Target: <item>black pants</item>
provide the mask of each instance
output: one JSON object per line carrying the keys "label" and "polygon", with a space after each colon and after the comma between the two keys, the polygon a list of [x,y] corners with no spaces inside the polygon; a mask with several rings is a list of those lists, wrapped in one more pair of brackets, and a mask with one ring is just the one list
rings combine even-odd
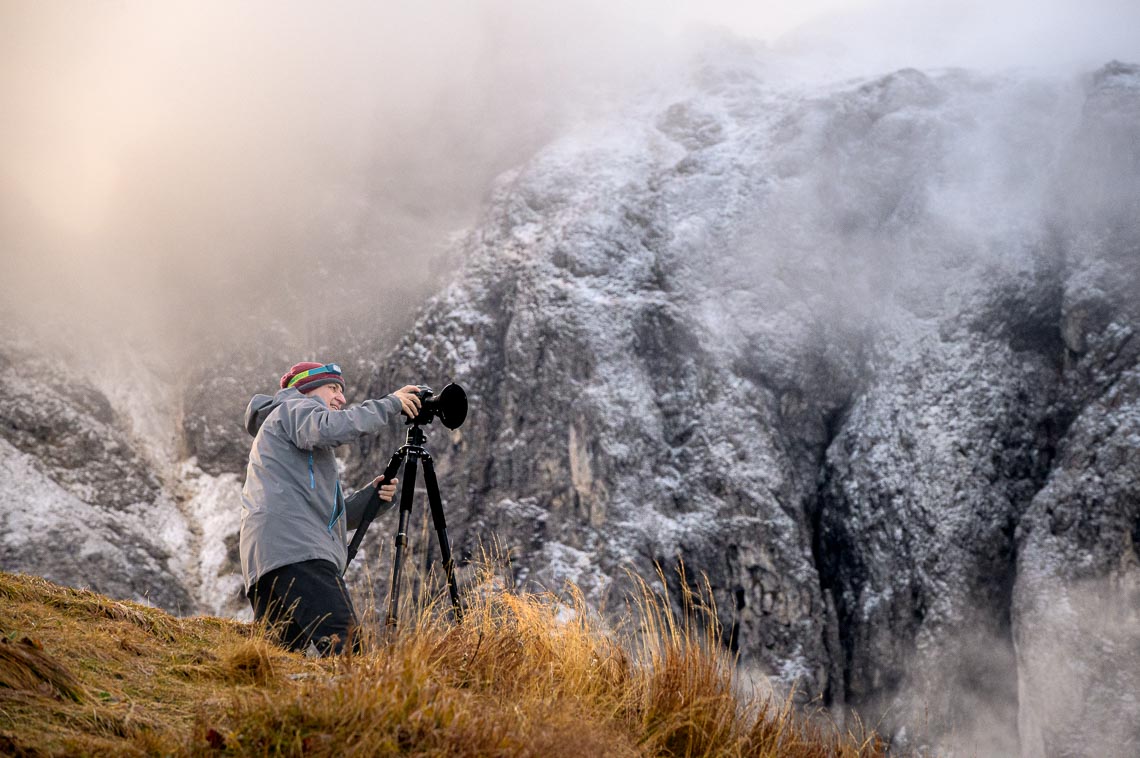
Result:
{"label": "black pants", "polygon": [[333,562],[322,560],[311,560],[276,568],[260,578],[248,594],[257,622],[265,619],[276,632],[282,644],[293,651],[304,651],[312,641],[322,655],[342,653],[347,644],[358,650],[357,619],[345,584]]}

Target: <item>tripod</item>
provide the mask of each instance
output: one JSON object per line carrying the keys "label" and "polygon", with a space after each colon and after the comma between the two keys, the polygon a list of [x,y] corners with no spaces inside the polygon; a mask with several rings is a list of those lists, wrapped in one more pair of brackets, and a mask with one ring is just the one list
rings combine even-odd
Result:
{"label": "tripod", "polygon": [[[407,544],[407,529],[415,491],[418,461],[422,459],[424,476],[433,523],[436,531],[451,601],[456,621],[463,621],[450,544],[447,534],[444,513],[432,457],[423,446],[426,436],[419,424],[414,424],[408,431],[405,444],[394,453],[384,473],[384,482],[392,481],[403,464],[404,470],[400,501],[399,520],[395,541],[393,573],[386,619],[386,625],[391,628],[396,627],[404,550]],[[379,498],[374,498],[367,508],[348,548],[347,563],[352,561],[368,526],[378,513],[380,506]]]}

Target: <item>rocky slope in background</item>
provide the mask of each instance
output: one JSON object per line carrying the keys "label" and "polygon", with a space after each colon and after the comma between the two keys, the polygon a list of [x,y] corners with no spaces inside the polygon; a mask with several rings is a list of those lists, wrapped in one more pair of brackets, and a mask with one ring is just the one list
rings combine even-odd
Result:
{"label": "rocky slope in background", "polygon": [[198,558],[188,550],[190,524],[156,474],[157,467],[130,435],[127,423],[117,414],[110,399],[87,378],[69,372],[61,362],[35,358],[35,346],[9,338],[0,349],[0,370],[13,379],[0,398],[0,491],[4,495],[0,513],[0,567],[32,573],[73,586],[89,586],[117,597],[134,599],[185,612],[197,612],[196,585],[191,576]]}
{"label": "rocky slope in background", "polygon": [[[646,576],[684,564],[690,577],[707,574],[721,611],[724,643],[740,653],[742,666],[879,723],[904,744],[951,744],[982,753],[1129,755],[1140,723],[1140,575],[1135,544],[1140,537],[1140,340],[1140,68],[1113,63],[1079,83],[916,70],[812,91],[774,87],[754,65],[708,60],[686,91],[569,134],[497,183],[482,221],[464,243],[458,274],[385,360],[346,350],[335,356],[368,385],[354,396],[383,394],[408,381],[459,381],[471,395],[472,413],[460,431],[428,428],[455,548],[464,557],[495,539],[510,551],[517,581],[554,587],[573,579],[597,602],[617,602],[630,570]],[[177,440],[161,456],[125,404],[88,384],[26,363],[24,350],[5,348],[4,359],[33,378],[0,406],[5,489],[3,566],[174,607],[237,611],[231,548],[246,441],[237,420],[249,394],[268,389],[289,359],[283,344],[217,356],[242,368],[228,375],[204,368],[175,390],[182,420]],[[386,582],[392,516],[373,527],[352,577]],[[384,464],[401,439],[391,435],[348,453],[346,481],[360,482]],[[84,512],[91,530],[40,529],[26,514]],[[155,513],[174,525],[153,538]]]}
{"label": "rocky slope in background", "polygon": [[[1140,203],[1140,78],[1135,67],[1112,64],[1078,85],[905,70],[878,80],[804,95],[776,92],[742,71],[706,67],[689,97],[566,138],[499,183],[484,225],[467,242],[467,266],[378,372],[369,390],[380,393],[410,375],[457,380],[469,388],[475,411],[459,433],[435,432],[435,447],[456,542],[469,553],[492,533],[511,548],[518,579],[549,585],[569,577],[599,596],[630,568],[642,574],[680,564],[709,576],[726,624],[724,638],[748,665],[887,724],[904,744],[952,742],[988,753],[1125,754],[1136,740],[1136,618],[1137,432],[1134,416]],[[350,467],[363,475],[387,454],[364,445]]]}

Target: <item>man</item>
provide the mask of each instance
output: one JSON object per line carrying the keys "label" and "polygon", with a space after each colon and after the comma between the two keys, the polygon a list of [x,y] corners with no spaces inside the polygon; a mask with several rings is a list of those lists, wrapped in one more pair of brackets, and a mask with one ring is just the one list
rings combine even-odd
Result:
{"label": "man", "polygon": [[413,419],[421,408],[416,385],[406,386],[385,397],[345,409],[344,382],[339,365],[305,362],[294,365],[280,380],[280,390],[274,396],[254,395],[245,413],[246,430],[254,437],[243,491],[239,548],[246,591],[257,620],[265,619],[280,631],[282,642],[292,650],[304,651],[312,641],[321,655],[343,652],[345,644],[355,644],[356,616],[342,577],[347,561],[346,531],[356,528],[368,503],[374,498],[391,503],[398,479],[383,483],[381,475],[346,499],[342,492],[334,447],[382,431],[401,414]]}

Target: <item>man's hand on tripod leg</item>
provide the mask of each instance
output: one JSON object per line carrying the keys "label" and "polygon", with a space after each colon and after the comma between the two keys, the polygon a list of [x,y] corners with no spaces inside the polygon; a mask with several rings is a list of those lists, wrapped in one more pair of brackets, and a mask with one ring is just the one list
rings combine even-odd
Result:
{"label": "man's hand on tripod leg", "polygon": [[380,485],[384,480],[384,476],[380,475],[371,482],[372,486],[376,487],[378,491],[379,500],[386,502],[391,502],[395,494],[399,480],[398,478],[394,478],[389,482]]}

